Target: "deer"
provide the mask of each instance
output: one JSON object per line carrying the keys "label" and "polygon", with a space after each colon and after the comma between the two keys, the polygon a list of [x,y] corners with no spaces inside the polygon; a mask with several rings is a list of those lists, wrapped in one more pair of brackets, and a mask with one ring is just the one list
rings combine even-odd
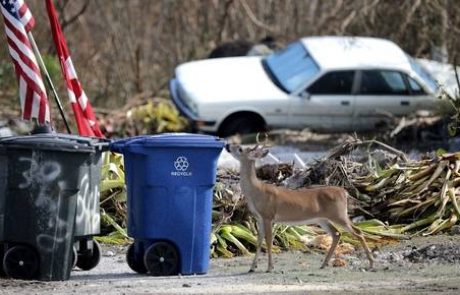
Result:
{"label": "deer", "polygon": [[341,235],[335,225],[339,225],[358,239],[365,250],[371,269],[373,268],[374,261],[373,256],[360,229],[354,226],[348,216],[347,201],[349,194],[344,188],[336,186],[315,186],[294,190],[262,182],[257,177],[255,167],[255,161],[266,156],[269,152],[265,145],[260,145],[257,138],[257,146],[244,148],[237,144],[226,144],[225,149],[236,159],[240,162],[240,184],[242,192],[247,201],[248,208],[255,218],[257,223],[257,240],[256,253],[249,271],[250,273],[256,270],[262,244],[265,237],[268,256],[268,265],[267,272],[272,272],[274,268],[272,257],[272,249],[273,237],[272,228],[274,223],[295,224],[317,224],[328,234],[332,237],[331,245],[320,268],[326,268],[338,244]]}

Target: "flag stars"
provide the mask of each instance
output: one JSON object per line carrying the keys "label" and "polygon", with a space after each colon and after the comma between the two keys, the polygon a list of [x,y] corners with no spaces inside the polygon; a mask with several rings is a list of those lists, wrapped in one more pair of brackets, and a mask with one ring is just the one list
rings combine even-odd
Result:
{"label": "flag stars", "polygon": [[[14,4],[15,4],[15,0],[9,0],[8,3],[10,5],[11,5],[10,11],[13,13],[17,12],[16,11],[16,8]],[[7,5],[7,1],[5,0],[3,0],[3,5],[5,6]]]}

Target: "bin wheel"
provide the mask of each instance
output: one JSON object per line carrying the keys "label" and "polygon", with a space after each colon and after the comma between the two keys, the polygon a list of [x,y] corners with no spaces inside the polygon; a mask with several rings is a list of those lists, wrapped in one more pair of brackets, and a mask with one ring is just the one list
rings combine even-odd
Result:
{"label": "bin wheel", "polygon": [[80,269],[85,271],[90,270],[97,266],[100,261],[101,257],[101,248],[98,242],[94,240],[92,241],[93,245],[92,249],[88,249],[88,250],[78,254],[76,265]]}
{"label": "bin wheel", "polygon": [[131,244],[128,248],[126,256],[127,263],[130,268],[134,271],[138,273],[143,274],[147,273],[147,270],[142,259],[139,261],[136,256],[135,253],[135,249],[134,244]]}
{"label": "bin wheel", "polygon": [[4,277],[6,275],[3,269],[3,264],[4,252],[4,248],[3,244],[0,244],[0,277]]}
{"label": "bin wheel", "polygon": [[78,253],[76,247],[72,247],[71,262],[72,260],[72,269],[76,267],[78,258]]}
{"label": "bin wheel", "polygon": [[179,256],[175,247],[167,242],[155,242],[147,249],[144,255],[144,263],[146,267],[149,274],[155,276],[167,276],[174,275],[178,274],[179,270]]}
{"label": "bin wheel", "polygon": [[39,268],[39,258],[36,252],[32,247],[19,245],[18,246],[14,246],[7,250],[4,256],[3,261],[3,267],[6,274],[8,276],[15,279],[22,279],[27,280],[36,278]]}

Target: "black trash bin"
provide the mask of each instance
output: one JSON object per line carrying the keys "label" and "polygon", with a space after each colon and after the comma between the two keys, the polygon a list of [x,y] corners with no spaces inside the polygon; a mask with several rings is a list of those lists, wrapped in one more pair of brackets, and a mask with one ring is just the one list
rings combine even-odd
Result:
{"label": "black trash bin", "polygon": [[6,162],[6,157],[7,156],[2,153],[0,153],[0,277],[4,276],[5,274],[3,270],[3,258],[4,254],[3,245],[2,241],[4,240],[3,236],[4,226],[4,214],[5,200],[5,196],[7,177],[7,168],[5,164]]}
{"label": "black trash bin", "polygon": [[[100,261],[101,255],[101,249],[99,243],[93,237],[100,234],[100,194],[99,185],[101,180],[102,152],[107,151],[109,146],[110,141],[103,139],[84,137],[79,137],[77,141],[88,144],[86,145],[95,147],[94,153],[89,153],[86,164],[79,166],[83,176],[80,183],[79,191],[77,197],[77,206],[75,220],[73,259],[73,265],[78,267],[82,270],[89,270],[97,266]],[[76,138],[73,136],[61,135],[60,138]]]}
{"label": "black trash bin", "polygon": [[81,172],[83,176],[80,183],[80,189],[77,196],[77,206],[75,220],[74,243],[74,259],[73,264],[83,270],[89,270],[97,266],[101,257],[101,249],[97,241],[93,240],[93,236],[100,234],[100,195],[99,186],[101,178],[102,154],[108,147],[108,142],[103,142],[99,141],[91,142],[89,138],[88,143],[97,147],[96,151],[90,154],[85,165],[80,166]]}
{"label": "black trash bin", "polygon": [[57,280],[65,280],[69,278],[74,259],[73,254],[74,233],[75,227],[78,196],[80,189],[92,166],[93,157],[99,147],[83,137],[55,134],[36,134],[38,135],[12,137],[0,139],[0,254],[3,271],[7,276],[20,279]]}

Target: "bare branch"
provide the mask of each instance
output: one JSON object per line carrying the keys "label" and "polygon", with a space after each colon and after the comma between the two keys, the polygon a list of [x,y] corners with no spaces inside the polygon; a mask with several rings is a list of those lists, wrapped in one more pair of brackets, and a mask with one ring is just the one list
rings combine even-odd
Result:
{"label": "bare branch", "polygon": [[[66,27],[76,21],[80,16],[84,14],[89,5],[89,0],[86,0],[82,7],[80,9],[76,14],[72,16],[68,19],[63,19],[62,22],[61,27],[62,25],[62,30],[64,31]],[[63,8],[67,5],[67,1],[63,6],[62,8]]]}
{"label": "bare branch", "polygon": [[340,31],[339,29],[340,34],[343,34],[348,26],[352,21],[355,17],[356,16],[356,12],[354,9],[343,21],[340,27]]}
{"label": "bare branch", "polygon": [[407,26],[411,21],[414,14],[420,6],[421,4],[421,0],[416,0],[416,1],[411,3],[411,5],[410,9],[405,18],[403,22],[400,26],[400,29],[396,35],[398,39],[401,38],[406,31]]}
{"label": "bare branch", "polygon": [[255,25],[264,29],[270,32],[275,33],[276,33],[277,30],[276,29],[265,24],[259,20],[257,18],[254,14],[245,0],[240,0],[240,2],[242,6],[247,14],[249,18]]}
{"label": "bare branch", "polygon": [[457,86],[460,93],[460,81],[458,71],[456,57],[455,58],[453,64],[455,76],[456,78]]}
{"label": "bare branch", "polygon": [[224,7],[224,14],[221,18],[219,26],[218,36],[218,43],[221,43],[223,39],[223,34],[227,21],[229,17],[229,12],[234,0],[227,0]]}

